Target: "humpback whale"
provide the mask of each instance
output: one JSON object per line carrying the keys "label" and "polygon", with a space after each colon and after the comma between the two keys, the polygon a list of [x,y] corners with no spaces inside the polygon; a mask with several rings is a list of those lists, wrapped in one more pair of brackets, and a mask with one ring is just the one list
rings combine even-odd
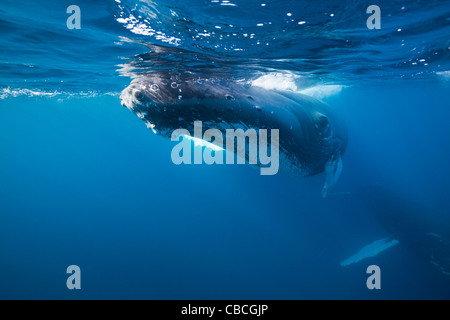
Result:
{"label": "humpback whale", "polygon": [[377,240],[365,246],[355,254],[339,263],[342,266],[347,266],[369,257],[375,256],[387,249],[399,244],[436,266],[441,273],[450,276],[450,219],[447,215],[425,206],[411,201],[406,200],[398,196],[394,193],[378,186],[373,186],[359,189],[353,194],[363,202],[365,206],[379,224],[388,232],[390,237]]}
{"label": "humpback whale", "polygon": [[209,77],[205,79],[194,73],[185,72],[181,74],[166,70],[158,70],[133,79],[130,85],[121,92],[121,103],[143,120],[156,134],[169,138],[174,130],[181,128],[192,132],[195,121],[201,121],[205,130],[212,128],[220,130],[224,134],[227,129],[241,130],[256,129],[279,129],[279,171],[291,175],[304,177],[326,172],[326,180],[322,192],[323,198],[327,195],[338,179],[342,168],[342,158],[347,145],[347,128],[342,119],[326,104],[314,98],[292,91],[270,90],[226,79]]}

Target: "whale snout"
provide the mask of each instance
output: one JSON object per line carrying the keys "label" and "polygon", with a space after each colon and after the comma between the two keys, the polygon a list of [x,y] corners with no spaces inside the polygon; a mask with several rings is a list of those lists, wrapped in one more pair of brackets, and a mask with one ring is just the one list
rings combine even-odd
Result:
{"label": "whale snout", "polygon": [[160,109],[168,105],[177,103],[180,98],[185,93],[181,93],[182,89],[173,85],[161,78],[155,77],[150,78],[140,79],[134,79],[130,85],[122,91],[121,96],[122,104],[132,111],[139,109],[157,109],[154,111],[161,111]]}
{"label": "whale snout", "polygon": [[138,101],[143,101],[145,97],[145,95],[143,91],[143,90],[136,89],[138,90],[134,90],[133,94],[135,99]]}
{"label": "whale snout", "polygon": [[145,89],[138,86],[130,85],[122,91],[120,98],[121,100],[121,104],[129,109],[133,111],[134,110],[139,109],[144,107],[148,107],[152,100],[152,98],[148,96],[148,94]]}

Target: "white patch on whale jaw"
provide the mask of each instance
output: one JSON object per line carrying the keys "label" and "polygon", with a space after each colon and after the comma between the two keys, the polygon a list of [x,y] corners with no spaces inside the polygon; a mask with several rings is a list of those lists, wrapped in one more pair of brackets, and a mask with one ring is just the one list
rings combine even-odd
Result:
{"label": "white patch on whale jaw", "polygon": [[203,147],[208,148],[212,150],[217,152],[220,151],[226,151],[225,149],[214,144],[208,141],[198,138],[188,135],[183,135],[183,137],[192,141],[193,141],[195,147]]}

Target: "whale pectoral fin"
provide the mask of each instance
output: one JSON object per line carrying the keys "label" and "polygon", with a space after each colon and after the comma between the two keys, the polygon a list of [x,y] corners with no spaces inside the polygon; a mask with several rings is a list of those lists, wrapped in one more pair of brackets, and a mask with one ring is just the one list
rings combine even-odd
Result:
{"label": "whale pectoral fin", "polygon": [[382,238],[384,239],[377,240],[367,245],[362,248],[356,253],[350,257],[340,262],[340,266],[344,267],[360,261],[361,260],[378,255],[380,253],[398,244],[400,242],[396,239],[390,238]]}
{"label": "whale pectoral fin", "polygon": [[338,180],[343,168],[341,156],[336,154],[331,157],[329,161],[326,162],[325,167],[326,180],[322,190],[322,196],[324,199],[333,187],[334,187]]}

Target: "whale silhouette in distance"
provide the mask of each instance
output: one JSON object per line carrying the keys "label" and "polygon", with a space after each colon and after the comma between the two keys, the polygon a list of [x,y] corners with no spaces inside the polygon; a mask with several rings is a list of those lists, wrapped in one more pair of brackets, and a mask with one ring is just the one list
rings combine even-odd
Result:
{"label": "whale silhouette in distance", "polygon": [[375,241],[365,246],[355,254],[339,263],[342,266],[347,266],[369,257],[375,256],[387,249],[400,244],[438,268],[440,272],[450,277],[450,217],[443,213],[410,200],[406,200],[398,196],[394,192],[378,186],[371,186],[358,189],[349,196],[342,196],[348,198],[344,201],[351,202],[353,197],[361,201],[369,213],[373,215],[375,219],[387,232],[389,236]]}

